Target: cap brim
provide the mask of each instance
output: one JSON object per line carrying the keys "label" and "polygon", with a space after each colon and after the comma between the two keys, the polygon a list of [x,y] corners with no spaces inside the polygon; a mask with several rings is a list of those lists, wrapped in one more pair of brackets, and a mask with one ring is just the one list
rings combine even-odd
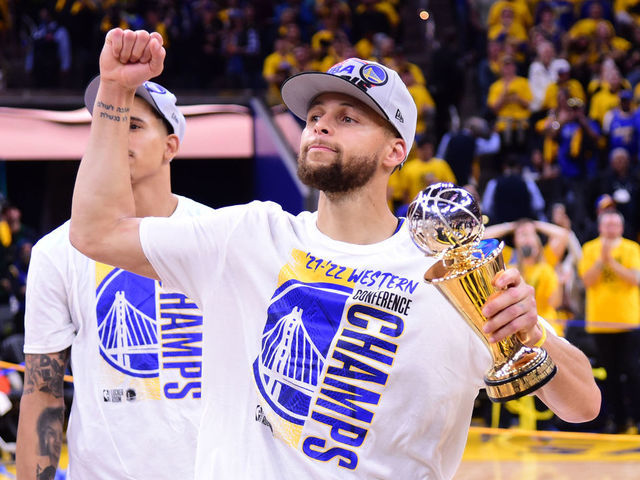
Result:
{"label": "cap brim", "polygon": [[[98,75],[91,81],[85,90],[84,99],[85,106],[89,111],[92,114],[100,82],[100,76]],[[143,85],[140,85],[136,90],[135,95],[140,96],[156,110],[160,115],[164,117],[163,113],[158,108],[154,100],[151,95]]]}
{"label": "cap brim", "polygon": [[321,72],[302,72],[287,79],[283,84],[281,90],[283,101],[290,111],[302,120],[306,120],[307,112],[312,101],[319,95],[325,93],[341,93],[353,97],[357,99],[371,108],[389,122],[388,117],[378,103],[374,100],[362,90],[344,78],[330,74]]}

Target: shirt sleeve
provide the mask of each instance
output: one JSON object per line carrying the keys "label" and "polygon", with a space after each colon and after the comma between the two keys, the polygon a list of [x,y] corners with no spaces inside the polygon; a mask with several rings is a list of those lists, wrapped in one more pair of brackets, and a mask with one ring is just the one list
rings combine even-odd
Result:
{"label": "shirt sleeve", "polygon": [[221,208],[204,215],[189,217],[149,217],[142,219],[140,226],[140,241],[145,255],[166,288],[177,290],[187,295],[202,307],[207,294],[218,285],[225,266],[237,257],[242,257],[243,253],[255,251],[258,233],[268,228],[268,208],[265,203],[255,202],[251,204]]}
{"label": "shirt sleeve", "polygon": [[68,270],[66,267],[71,246],[67,249],[51,248],[51,243],[40,241],[33,249],[27,278],[25,316],[25,339],[24,352],[28,354],[41,354],[58,352],[64,350],[72,344],[77,332],[70,313],[68,289],[70,280],[67,274]]}

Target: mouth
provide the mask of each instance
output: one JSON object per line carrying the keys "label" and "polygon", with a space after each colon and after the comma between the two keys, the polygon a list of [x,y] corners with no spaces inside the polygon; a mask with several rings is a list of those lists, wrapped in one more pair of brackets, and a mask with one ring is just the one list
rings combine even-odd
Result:
{"label": "mouth", "polygon": [[336,152],[336,149],[331,147],[331,146],[321,143],[313,143],[306,148],[307,152],[315,151]]}

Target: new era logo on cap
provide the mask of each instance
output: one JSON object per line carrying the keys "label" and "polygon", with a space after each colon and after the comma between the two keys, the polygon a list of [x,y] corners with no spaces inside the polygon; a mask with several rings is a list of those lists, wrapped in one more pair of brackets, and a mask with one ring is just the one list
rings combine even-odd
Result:
{"label": "new era logo on cap", "polygon": [[417,117],[417,108],[407,88],[395,71],[376,62],[370,62],[356,58],[350,58],[335,65],[326,72],[304,72],[287,79],[282,87],[282,96],[286,105],[295,115],[304,120],[311,101],[320,94],[332,92],[346,94],[358,99],[370,107],[388,121],[398,132],[405,142],[408,152],[413,144]]}

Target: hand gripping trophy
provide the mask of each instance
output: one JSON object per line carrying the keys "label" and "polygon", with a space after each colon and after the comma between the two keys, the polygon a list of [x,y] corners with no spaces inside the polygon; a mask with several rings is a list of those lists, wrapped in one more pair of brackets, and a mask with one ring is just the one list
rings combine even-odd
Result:
{"label": "hand gripping trophy", "polygon": [[556,374],[556,366],[545,350],[537,347],[526,347],[515,334],[495,343],[489,343],[481,328],[487,320],[481,313],[482,306],[496,289],[491,280],[505,268],[502,253],[504,243],[494,239],[481,240],[484,230],[480,208],[473,196],[465,190],[450,183],[436,183],[421,191],[408,209],[409,231],[414,242],[426,255],[436,255],[438,262],[428,269],[424,277],[426,282],[435,286],[461,314],[487,346],[493,358],[493,365],[485,375],[486,392],[493,402],[505,402],[528,394],[547,383]]}

